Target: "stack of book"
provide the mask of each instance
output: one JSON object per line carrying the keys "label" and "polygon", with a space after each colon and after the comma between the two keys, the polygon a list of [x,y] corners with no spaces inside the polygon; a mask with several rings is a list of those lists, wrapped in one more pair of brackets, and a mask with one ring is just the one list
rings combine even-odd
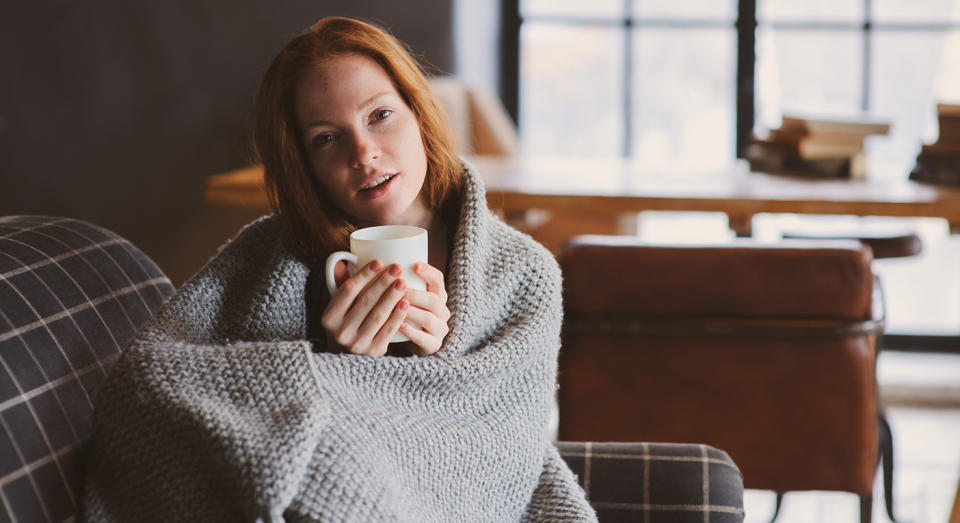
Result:
{"label": "stack of book", "polygon": [[861,178],[866,176],[866,161],[863,143],[866,136],[878,134],[887,134],[890,127],[889,123],[861,116],[844,118],[816,117],[784,114],[780,128],[754,133],[745,154],[753,171],[822,177]]}
{"label": "stack of book", "polygon": [[937,111],[939,127],[939,135],[936,143],[923,145],[917,157],[916,164],[910,175],[910,179],[924,182],[952,184],[960,184],[960,105],[948,104],[937,104]]}

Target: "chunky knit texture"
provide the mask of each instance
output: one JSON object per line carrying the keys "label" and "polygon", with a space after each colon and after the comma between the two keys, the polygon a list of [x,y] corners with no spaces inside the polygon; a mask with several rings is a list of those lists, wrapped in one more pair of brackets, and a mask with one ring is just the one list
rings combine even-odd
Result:
{"label": "chunky knit texture", "polygon": [[275,220],[267,216],[247,226],[159,312],[115,366],[100,390],[95,415],[92,455],[84,495],[84,518],[94,521],[520,521],[592,521],[596,518],[575,478],[544,434],[554,399],[561,316],[560,271],[550,254],[528,237],[508,227],[489,212],[481,182],[465,164],[465,196],[447,277],[451,322],[443,348],[435,356],[402,358],[312,353],[306,337],[305,290],[309,270],[281,244]]}

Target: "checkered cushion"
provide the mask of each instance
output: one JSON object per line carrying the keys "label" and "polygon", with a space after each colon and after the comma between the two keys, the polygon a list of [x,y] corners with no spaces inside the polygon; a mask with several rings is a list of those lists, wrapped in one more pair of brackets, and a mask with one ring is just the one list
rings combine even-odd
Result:
{"label": "checkered cushion", "polygon": [[597,511],[600,521],[605,523],[622,521],[639,522],[740,522],[744,520],[742,475],[727,453],[705,445],[682,444],[559,442],[558,446],[561,455],[577,476],[591,504]]}
{"label": "checkered cushion", "polygon": [[0,434],[0,521],[62,521],[74,517],[78,493],[82,445],[89,433],[94,395],[107,370],[151,314],[175,291],[163,273],[145,254],[124,239],[100,227],[73,219],[36,216],[10,216],[0,218],[0,423],[4,429]]}

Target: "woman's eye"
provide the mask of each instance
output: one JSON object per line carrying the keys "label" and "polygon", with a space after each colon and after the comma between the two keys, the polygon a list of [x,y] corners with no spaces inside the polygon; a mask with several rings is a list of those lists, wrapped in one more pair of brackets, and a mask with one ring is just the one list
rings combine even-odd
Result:
{"label": "woman's eye", "polygon": [[311,144],[315,146],[321,146],[326,145],[330,143],[334,140],[334,136],[331,134],[320,134],[313,138]]}
{"label": "woman's eye", "polygon": [[385,119],[391,115],[393,111],[389,109],[380,109],[375,111],[373,115],[373,121],[379,121]]}

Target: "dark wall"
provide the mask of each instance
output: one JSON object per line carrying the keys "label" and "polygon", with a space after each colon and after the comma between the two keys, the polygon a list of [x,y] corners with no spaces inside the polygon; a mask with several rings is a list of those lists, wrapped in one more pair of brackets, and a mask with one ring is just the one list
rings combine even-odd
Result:
{"label": "dark wall", "polygon": [[[286,40],[324,15],[356,16],[381,23],[442,71],[452,71],[453,49],[451,30],[453,0],[353,1],[350,8],[335,0],[265,2],[261,0],[167,0],[160,2],[34,0],[10,4],[0,21],[0,215],[25,213],[64,215],[91,220],[127,236],[156,259],[178,284],[213,252],[209,242],[219,243],[223,238],[199,239],[197,230],[233,212],[232,221],[245,221],[233,211],[205,208],[201,200],[205,176],[246,165],[250,161],[249,131],[253,94],[261,73]],[[213,234],[229,234],[237,225],[229,222]]]}

